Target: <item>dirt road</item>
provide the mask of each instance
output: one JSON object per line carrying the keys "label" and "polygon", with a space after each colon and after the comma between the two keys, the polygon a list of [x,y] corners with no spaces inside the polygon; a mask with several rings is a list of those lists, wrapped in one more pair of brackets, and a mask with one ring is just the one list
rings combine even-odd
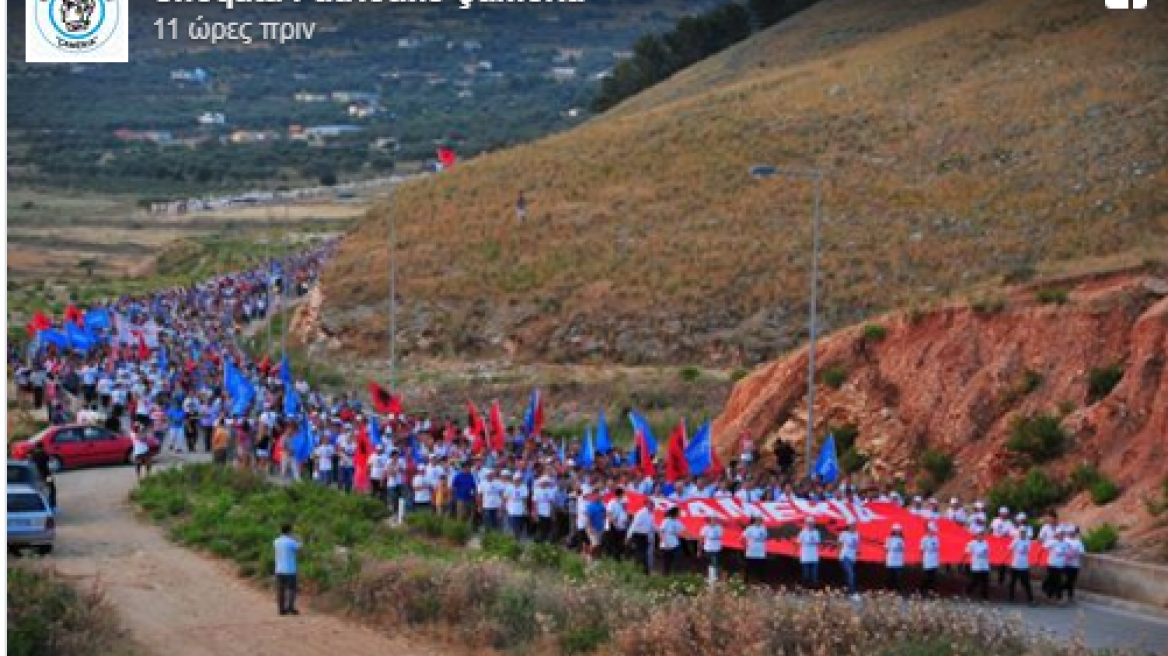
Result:
{"label": "dirt road", "polygon": [[149,656],[319,656],[325,654],[392,654],[404,656],[448,654],[450,648],[380,633],[333,615],[315,613],[301,605],[303,616],[282,618],[276,614],[274,598],[258,586],[238,578],[228,564],[204,557],[168,541],[160,530],[136,519],[126,497],[135,482],[131,468],[119,467],[67,472],[60,477],[60,514],[57,551],[53,558],[63,575],[87,581],[97,576],[132,636]]}

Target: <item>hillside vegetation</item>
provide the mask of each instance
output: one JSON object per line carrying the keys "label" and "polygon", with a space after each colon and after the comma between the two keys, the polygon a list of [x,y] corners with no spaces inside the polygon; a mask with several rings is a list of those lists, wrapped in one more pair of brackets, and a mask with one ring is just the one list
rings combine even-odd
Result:
{"label": "hillside vegetation", "polygon": [[[451,356],[502,355],[558,361],[754,363],[788,350],[803,340],[807,316],[812,187],[802,180],[751,180],[747,168],[760,161],[821,168],[825,171],[821,312],[831,330],[888,308],[929,303],[980,285],[1075,269],[1084,258],[1124,257],[1138,262],[1168,245],[1168,195],[1165,184],[1168,60],[1168,19],[1163,12],[1110,12],[1093,0],[985,1],[827,0],[569,132],[472,161],[440,176],[403,187],[392,207],[398,221],[401,352]],[[362,354],[384,351],[388,308],[387,207],[374,212],[350,235],[325,277],[321,331]],[[528,199],[528,222],[519,226],[513,206],[521,189]]]}

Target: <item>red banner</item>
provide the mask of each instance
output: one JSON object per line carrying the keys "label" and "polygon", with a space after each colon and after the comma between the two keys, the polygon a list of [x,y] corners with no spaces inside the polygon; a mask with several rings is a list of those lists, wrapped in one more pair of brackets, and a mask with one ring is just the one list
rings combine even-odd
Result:
{"label": "red banner", "polygon": [[[796,538],[808,516],[814,517],[822,539],[820,559],[837,559],[836,536],[844,530],[850,521],[855,521],[861,541],[858,557],[860,561],[884,563],[885,557],[884,543],[896,523],[901,526],[906,545],[905,565],[919,564],[921,560],[920,542],[926,531],[927,520],[893,503],[874,502],[861,505],[840,501],[816,502],[802,501],[749,503],[733,498],[704,498],[678,502],[655,497],[655,518],[660,523],[666,509],[677,505],[680,519],[690,539],[697,539],[709,516],[719,516],[723,522],[725,548],[737,550],[743,549],[741,532],[752,515],[761,515],[770,537],[767,546],[768,554],[798,557],[799,547]],[[958,564],[965,561],[965,548],[972,534],[962,526],[949,520],[939,518],[936,522],[941,546],[941,563]],[[1009,546],[1012,538],[987,536],[993,564],[1009,564],[1011,560]],[[629,492],[626,496],[630,514],[644,506],[646,496]],[[1029,558],[1032,565],[1045,563],[1045,550],[1035,541]]]}

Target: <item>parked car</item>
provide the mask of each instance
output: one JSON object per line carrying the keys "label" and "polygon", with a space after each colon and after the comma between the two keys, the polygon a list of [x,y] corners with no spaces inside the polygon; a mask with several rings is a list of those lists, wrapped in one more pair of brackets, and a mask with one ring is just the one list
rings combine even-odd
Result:
{"label": "parked car", "polygon": [[35,489],[41,492],[47,496],[48,492],[47,482],[43,480],[35,465],[30,460],[22,460],[8,459],[7,468],[8,473],[7,480],[8,485],[26,485]]}
{"label": "parked car", "polygon": [[[92,465],[132,463],[132,441],[129,436],[117,434],[103,427],[83,425],[51,426],[32,438],[12,443],[11,458],[25,461],[37,442],[43,446],[48,457],[50,471],[57,472],[70,468]],[[156,455],[161,445],[153,438],[148,436],[147,441],[152,454]]]}
{"label": "parked car", "polygon": [[20,484],[8,484],[7,489],[7,541],[9,552],[18,552],[22,549],[31,548],[42,554],[48,554],[52,551],[55,538],[55,517],[46,496],[32,486]]}

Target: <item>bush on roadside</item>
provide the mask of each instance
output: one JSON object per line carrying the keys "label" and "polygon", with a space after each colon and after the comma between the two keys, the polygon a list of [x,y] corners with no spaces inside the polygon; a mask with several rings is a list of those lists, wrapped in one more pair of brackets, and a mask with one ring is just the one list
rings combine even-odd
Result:
{"label": "bush on roadside", "polygon": [[1032,469],[1021,478],[1015,478],[1002,481],[990,489],[988,495],[990,507],[1007,507],[1012,510],[1025,512],[1032,517],[1039,516],[1044,512],[1056,506],[1066,498],[1068,490],[1065,486],[1041,469]]}
{"label": "bush on roadside", "polygon": [[1089,553],[1102,553],[1113,550],[1118,544],[1119,535],[1116,527],[1109,523],[1105,523],[1091,529],[1084,533],[1082,539],[1084,546]]}
{"label": "bush on roadside", "polygon": [[1094,404],[1109,395],[1122,379],[1124,374],[1124,367],[1120,364],[1101,367],[1091,367],[1088,372],[1088,404]]}
{"label": "bush on roadside", "polygon": [[827,367],[821,371],[820,378],[822,383],[834,389],[840,389],[846,381],[848,376],[848,370],[842,365],[836,364]]}
{"label": "bush on roadside", "polygon": [[23,565],[15,566],[9,565],[7,571],[7,655],[12,656],[48,656],[60,654],[75,656],[112,656],[132,654],[126,633],[117,623],[115,612],[96,584],[87,589],[76,589],[51,569]]}

